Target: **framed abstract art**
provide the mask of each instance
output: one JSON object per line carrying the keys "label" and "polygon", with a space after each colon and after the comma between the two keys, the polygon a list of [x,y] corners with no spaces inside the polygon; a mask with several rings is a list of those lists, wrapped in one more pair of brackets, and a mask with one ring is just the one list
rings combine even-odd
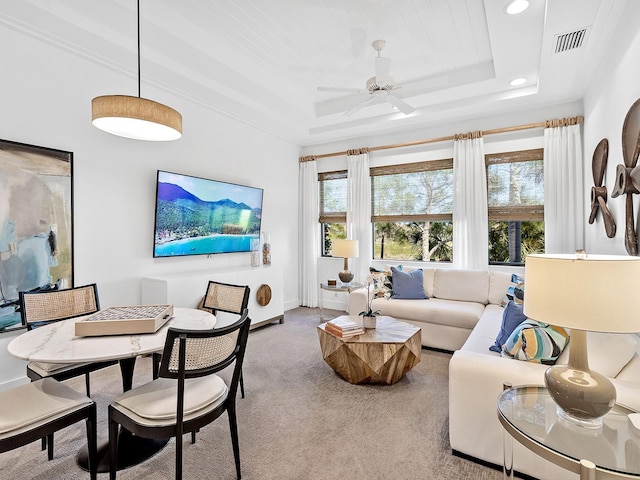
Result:
{"label": "framed abstract art", "polygon": [[19,308],[19,292],[73,287],[73,227],[72,152],[0,140],[0,332],[21,327]]}

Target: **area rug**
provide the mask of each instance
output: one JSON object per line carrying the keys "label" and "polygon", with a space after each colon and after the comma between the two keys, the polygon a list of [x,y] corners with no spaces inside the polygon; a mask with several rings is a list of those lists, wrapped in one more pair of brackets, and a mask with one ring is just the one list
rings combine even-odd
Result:
{"label": "area rug", "polygon": [[[422,349],[421,362],[395,385],[352,385],[340,378],[322,359],[316,328],[320,322],[318,309],[299,308],[286,312],[284,324],[272,324],[252,331],[249,336],[244,372],[246,398],[237,399],[242,478],[248,480],[308,480],[443,479],[500,480],[501,472],[452,455],[448,440],[448,364],[451,354]],[[56,434],[54,460],[48,461],[38,442],[0,456],[0,479],[89,479],[88,473],[77,468],[75,454],[85,442],[84,424],[78,424]],[[184,438],[184,479],[232,480],[236,478],[227,418],[225,414],[210,425],[202,429],[193,445],[188,434]],[[162,451],[144,463],[118,473],[118,479],[169,479],[174,477],[175,438]],[[106,413],[109,402],[122,389],[119,370],[116,366],[92,373],[92,394],[98,405],[100,432],[106,433]],[[150,358],[142,358],[137,362],[134,386],[151,380]],[[84,392],[83,378],[67,381],[71,385]],[[108,474],[99,474],[98,479],[108,479]]]}

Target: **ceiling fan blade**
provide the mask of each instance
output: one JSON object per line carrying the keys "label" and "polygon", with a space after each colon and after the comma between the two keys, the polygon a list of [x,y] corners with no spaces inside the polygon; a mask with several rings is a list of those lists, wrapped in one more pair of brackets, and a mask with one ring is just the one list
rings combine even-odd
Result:
{"label": "ceiling fan blade", "polygon": [[320,86],[317,90],[321,92],[331,92],[352,93],[362,93],[365,91],[358,89],[354,88],[332,87],[324,87]]}
{"label": "ceiling fan blade", "polygon": [[414,112],[415,108],[397,97],[391,94],[386,97],[387,102],[388,102],[404,114],[407,115]]}
{"label": "ceiling fan blade", "polygon": [[382,57],[375,57],[375,66],[376,84],[380,86],[387,85],[389,82],[390,58]]}
{"label": "ceiling fan blade", "polygon": [[348,116],[354,113],[359,110],[365,106],[370,102],[376,98],[373,96],[369,96],[369,97],[358,103],[343,114],[344,116]]}

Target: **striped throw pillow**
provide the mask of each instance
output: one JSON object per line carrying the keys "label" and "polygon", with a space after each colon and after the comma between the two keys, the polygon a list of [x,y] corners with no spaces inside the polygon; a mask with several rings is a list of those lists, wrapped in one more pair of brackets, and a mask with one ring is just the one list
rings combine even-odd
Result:
{"label": "striped throw pillow", "polygon": [[503,356],[520,360],[552,365],[568,343],[569,335],[565,329],[561,327],[545,324],[531,319],[527,319],[514,330],[502,347],[501,355]]}

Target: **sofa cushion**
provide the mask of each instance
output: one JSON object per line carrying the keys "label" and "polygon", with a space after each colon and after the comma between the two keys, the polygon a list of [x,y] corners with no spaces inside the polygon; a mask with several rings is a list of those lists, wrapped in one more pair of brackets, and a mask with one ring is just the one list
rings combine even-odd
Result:
{"label": "sofa cushion", "polygon": [[504,308],[508,303],[510,301],[514,301],[517,303],[524,303],[524,278],[516,274],[512,274],[511,278],[511,282],[507,289],[501,304]]}
{"label": "sofa cushion", "polygon": [[461,301],[476,302],[486,305],[488,303],[489,283],[489,272],[484,270],[435,269],[434,286],[433,296],[441,299]]}
{"label": "sofa cushion", "polygon": [[568,333],[564,328],[550,325],[530,319],[527,319],[514,329],[511,335],[502,347],[502,355],[519,360],[523,360],[537,363],[554,364],[559,355],[561,354],[568,342],[569,337]]}
{"label": "sofa cushion", "polygon": [[[638,345],[638,338],[636,334],[621,334],[594,332],[587,332],[587,348],[589,367],[595,371],[610,378],[615,378],[628,363],[635,356]],[[557,364],[568,364],[571,345],[569,343],[568,347],[557,360]]]}
{"label": "sofa cushion", "polygon": [[373,310],[379,310],[381,315],[385,315],[417,322],[442,325],[472,330],[485,309],[485,305],[473,302],[452,301],[434,298],[421,300],[375,299],[371,303]]}
{"label": "sofa cushion", "polygon": [[488,300],[490,304],[501,305],[508,287],[511,285],[511,280],[512,274],[507,272],[499,271],[495,271],[491,270],[489,276],[489,291]]}
{"label": "sofa cushion", "polygon": [[489,350],[500,353],[502,350],[502,346],[506,343],[510,336],[516,328],[527,319],[523,312],[523,306],[510,301],[504,309],[502,319],[501,327],[494,344],[489,347]]}
{"label": "sofa cushion", "polygon": [[409,272],[403,272],[395,267],[391,267],[392,275],[392,286],[393,284],[391,298],[400,299],[424,299],[428,298],[424,292],[423,279],[423,273],[421,269],[417,269]]}

